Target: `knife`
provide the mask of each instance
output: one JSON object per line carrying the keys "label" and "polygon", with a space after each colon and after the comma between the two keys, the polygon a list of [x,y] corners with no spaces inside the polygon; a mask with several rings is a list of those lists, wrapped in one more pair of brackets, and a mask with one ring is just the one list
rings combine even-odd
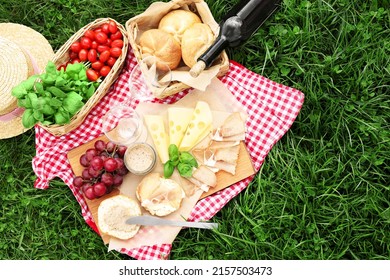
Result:
{"label": "knife", "polygon": [[131,217],[126,220],[126,224],[132,224],[150,226],[165,226],[186,227],[196,228],[209,229],[214,229],[218,228],[218,224],[217,223],[205,222],[197,222],[177,221],[169,220],[152,216],[146,215],[142,215],[140,216],[135,216]]}

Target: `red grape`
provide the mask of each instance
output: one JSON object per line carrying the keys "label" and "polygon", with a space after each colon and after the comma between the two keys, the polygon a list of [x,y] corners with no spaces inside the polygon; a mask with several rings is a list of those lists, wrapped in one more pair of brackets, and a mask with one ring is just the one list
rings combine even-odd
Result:
{"label": "red grape", "polygon": [[100,197],[104,195],[105,194],[106,194],[107,189],[106,185],[101,182],[94,184],[93,187],[93,192],[96,197]]}
{"label": "red grape", "polygon": [[117,169],[120,169],[124,167],[124,163],[123,159],[119,158],[115,158],[115,159],[117,163]]}
{"label": "red grape", "polygon": [[80,164],[84,167],[88,167],[90,163],[85,154],[83,154],[80,158]]}
{"label": "red grape", "polygon": [[110,173],[103,173],[101,177],[101,182],[105,184],[106,186],[110,186],[113,185],[114,181],[114,176]]}
{"label": "red grape", "polygon": [[87,150],[85,154],[88,161],[90,161],[94,158],[93,157],[98,155],[98,151],[95,149],[91,148]]}
{"label": "red grape", "polygon": [[127,147],[125,146],[120,146],[119,145],[118,150],[117,152],[120,158],[123,158],[125,153],[127,149]]}
{"label": "red grape", "polygon": [[84,183],[82,187],[82,190],[86,198],[90,199],[91,200],[95,198],[96,198],[94,192],[93,193],[93,188],[91,183]]}
{"label": "red grape", "polygon": [[106,143],[102,140],[97,140],[94,144],[95,149],[100,152],[104,151],[106,148]]}
{"label": "red grape", "polygon": [[116,171],[116,173],[122,176],[126,175],[128,173],[128,169],[124,166],[122,168],[118,168]]}
{"label": "red grape", "polygon": [[84,180],[88,180],[92,179],[92,177],[89,172],[88,168],[85,168],[82,172],[82,176]]}
{"label": "red grape", "polygon": [[92,200],[96,198],[96,197],[94,193],[94,188],[92,187],[87,188],[84,192],[83,192],[86,198]]}
{"label": "red grape", "polygon": [[116,148],[116,144],[110,141],[106,144],[106,149],[108,153],[112,153],[115,149]]}
{"label": "red grape", "polygon": [[100,171],[96,170],[91,166],[88,168],[88,173],[90,174],[91,178],[98,178],[100,175]]}
{"label": "red grape", "polygon": [[119,175],[120,174],[116,174],[114,175],[113,186],[115,186],[116,187],[122,184],[123,182],[123,176]]}
{"label": "red grape", "polygon": [[92,167],[94,169],[98,171],[102,170],[103,169],[103,165],[104,161],[101,156],[96,156],[91,160],[90,164]]}
{"label": "red grape", "polygon": [[117,169],[118,165],[117,161],[113,158],[107,158],[104,162],[104,169],[108,172],[113,172]]}
{"label": "red grape", "polygon": [[76,176],[75,178],[74,176],[73,183],[75,186],[75,187],[79,188],[83,185],[84,181],[82,177],[80,176]]}

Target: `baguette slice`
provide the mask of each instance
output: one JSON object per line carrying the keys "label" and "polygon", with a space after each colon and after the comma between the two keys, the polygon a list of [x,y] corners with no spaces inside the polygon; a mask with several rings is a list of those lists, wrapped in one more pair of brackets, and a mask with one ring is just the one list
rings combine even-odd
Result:
{"label": "baguette slice", "polygon": [[132,216],[137,216],[141,215],[141,209],[137,202],[133,199],[124,195],[117,195],[106,199],[101,202],[98,208],[98,222],[99,230],[103,233],[111,236],[120,239],[126,240],[132,238],[138,231],[140,227],[139,225],[130,225],[125,223],[126,219]]}

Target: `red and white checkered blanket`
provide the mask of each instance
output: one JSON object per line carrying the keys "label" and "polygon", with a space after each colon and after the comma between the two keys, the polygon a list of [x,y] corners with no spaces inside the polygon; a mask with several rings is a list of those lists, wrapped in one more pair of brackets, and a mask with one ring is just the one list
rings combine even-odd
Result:
{"label": "red and white checkered blanket", "polygon": [[[220,79],[242,105],[246,108],[248,115],[246,144],[254,165],[255,170],[258,171],[269,151],[275,144],[290,128],[301,109],[304,99],[303,93],[295,89],[274,82],[247,69],[238,63],[231,61],[229,72]],[[35,187],[41,189],[46,189],[49,185],[49,181],[56,177],[60,178],[69,186],[80,205],[82,214],[87,224],[97,232],[98,230],[82,194],[72,183],[74,175],[67,157],[68,151],[96,138],[102,134],[101,119],[114,102],[123,102],[127,97],[129,89],[127,83],[130,73],[136,62],[133,52],[129,51],[124,69],[105,97],[95,106],[83,123],[75,130],[65,135],[58,137],[52,135],[39,126],[35,126],[36,138],[36,155],[32,160],[33,169],[37,176]],[[253,178],[251,176],[198,202],[192,212],[189,220],[195,221],[202,220],[209,220],[234,197],[247,187]],[[136,259],[157,259],[170,254],[172,244],[157,244],[153,246],[147,246],[131,250],[122,249],[122,252]],[[187,94],[189,89],[162,100],[153,100],[156,102],[172,104]]]}

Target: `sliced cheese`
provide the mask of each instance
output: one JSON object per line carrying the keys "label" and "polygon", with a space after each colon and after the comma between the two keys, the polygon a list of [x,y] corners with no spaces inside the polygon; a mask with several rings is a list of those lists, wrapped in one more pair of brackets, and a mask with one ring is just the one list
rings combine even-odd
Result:
{"label": "sliced cheese", "polygon": [[184,136],[180,145],[179,150],[184,151],[189,151],[198,143],[209,133],[212,128],[212,114],[209,106],[206,102],[202,101],[198,101],[195,108],[193,113],[192,118],[187,128]]}
{"label": "sliced cheese", "polygon": [[172,107],[168,108],[168,118],[169,136],[169,140],[170,144],[175,144],[178,148],[180,145],[182,140],[188,126],[192,118],[193,113],[194,109],[192,108],[187,108]]}
{"label": "sliced cheese", "polygon": [[145,115],[144,118],[146,125],[155,145],[157,152],[162,163],[164,163],[169,160],[168,149],[169,141],[168,136],[165,129],[163,117],[159,115]]}

